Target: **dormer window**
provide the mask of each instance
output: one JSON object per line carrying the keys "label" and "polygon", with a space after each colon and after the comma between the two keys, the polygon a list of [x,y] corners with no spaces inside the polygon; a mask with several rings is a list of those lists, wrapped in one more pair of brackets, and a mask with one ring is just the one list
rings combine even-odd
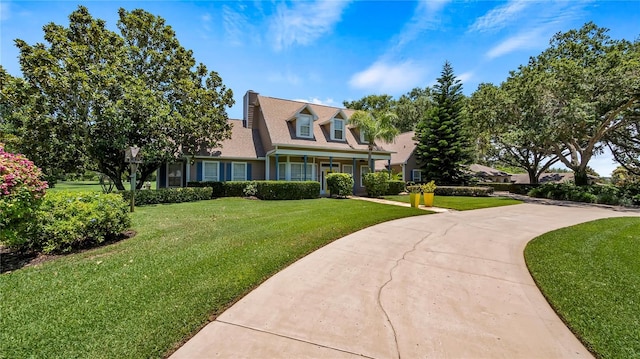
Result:
{"label": "dormer window", "polygon": [[297,137],[309,138],[313,138],[312,125],[312,115],[300,114],[296,118],[296,133]]}
{"label": "dormer window", "polygon": [[344,141],[345,139],[345,121],[342,119],[334,118],[331,124],[331,139],[333,140],[337,140]]}
{"label": "dormer window", "polygon": [[369,142],[365,135],[365,131],[364,130],[360,130],[359,132],[360,134],[360,139],[361,143],[369,143]]}

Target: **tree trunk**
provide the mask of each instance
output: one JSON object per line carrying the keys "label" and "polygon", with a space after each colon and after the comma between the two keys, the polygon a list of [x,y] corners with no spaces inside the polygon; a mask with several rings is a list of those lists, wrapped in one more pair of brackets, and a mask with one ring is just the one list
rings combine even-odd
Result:
{"label": "tree trunk", "polygon": [[537,175],[537,171],[538,170],[529,168],[527,171],[529,178],[530,184],[538,184],[539,180]]}
{"label": "tree trunk", "polygon": [[587,169],[581,169],[577,171],[574,170],[574,180],[576,185],[579,186],[586,186],[589,184],[588,181],[588,176],[586,170]]}

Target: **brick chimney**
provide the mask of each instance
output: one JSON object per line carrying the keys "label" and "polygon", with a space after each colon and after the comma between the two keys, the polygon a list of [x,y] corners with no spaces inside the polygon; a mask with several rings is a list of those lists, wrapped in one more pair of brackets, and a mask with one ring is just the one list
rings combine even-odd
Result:
{"label": "brick chimney", "polygon": [[259,94],[249,89],[245,94],[243,100],[243,127],[248,128],[252,128],[253,124],[254,113],[255,105],[257,98]]}

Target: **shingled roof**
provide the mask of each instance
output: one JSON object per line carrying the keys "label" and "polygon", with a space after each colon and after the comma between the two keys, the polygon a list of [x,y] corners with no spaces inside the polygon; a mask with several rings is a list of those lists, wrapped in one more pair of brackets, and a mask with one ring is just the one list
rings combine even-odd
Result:
{"label": "shingled roof", "polygon": [[[356,111],[347,109],[276,98],[258,95],[258,105],[261,109],[269,136],[273,145],[283,145],[316,146],[326,149],[343,150],[368,150],[368,144],[361,143],[356,129],[346,126],[345,131],[345,141],[331,140],[330,129],[330,120],[342,112],[346,120]],[[317,117],[313,123],[313,138],[297,138],[295,124],[290,120],[306,109]],[[385,151],[377,147],[377,151]]]}
{"label": "shingled roof", "polygon": [[219,147],[209,149],[209,155],[216,157],[249,159],[260,158],[264,157],[265,153],[258,130],[243,127],[241,120],[229,120],[228,122],[232,127],[232,137],[221,142],[221,146]]}

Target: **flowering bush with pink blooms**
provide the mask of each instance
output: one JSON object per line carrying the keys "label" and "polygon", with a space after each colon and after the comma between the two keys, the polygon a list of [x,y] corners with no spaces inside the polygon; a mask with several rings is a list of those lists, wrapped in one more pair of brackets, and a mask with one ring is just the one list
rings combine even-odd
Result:
{"label": "flowering bush with pink blooms", "polygon": [[17,246],[26,243],[36,228],[35,218],[37,210],[47,189],[47,182],[40,179],[42,174],[39,168],[22,155],[5,152],[4,145],[0,142],[0,243],[11,246]]}

